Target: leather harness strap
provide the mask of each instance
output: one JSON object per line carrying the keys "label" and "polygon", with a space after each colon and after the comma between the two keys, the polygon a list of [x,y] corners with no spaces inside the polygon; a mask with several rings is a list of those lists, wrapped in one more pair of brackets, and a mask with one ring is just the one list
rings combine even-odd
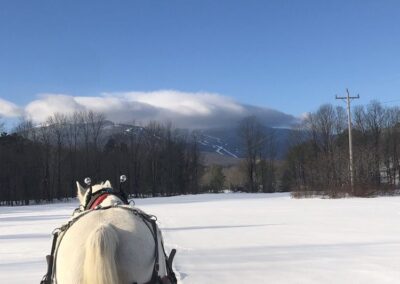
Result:
{"label": "leather harness strap", "polygon": [[95,208],[103,202],[110,194],[109,193],[105,193],[96,198],[92,204],[91,205],[89,209],[93,209]]}
{"label": "leather harness strap", "polygon": [[46,260],[48,265],[48,269],[47,272],[41,281],[40,284],[51,284],[52,282],[51,277],[52,279],[54,260],[54,256],[57,243],[58,236],[59,232],[54,232],[53,236],[53,240],[51,250],[51,254],[46,256]]}
{"label": "leather harness strap", "polygon": [[[100,190],[99,190],[94,193],[89,192],[86,199],[83,210],[89,210],[95,208],[93,205],[99,197],[100,197],[105,194],[111,195],[109,194],[111,194],[116,196],[120,198],[124,204],[128,204],[128,201],[121,198],[120,197],[119,195],[113,192],[112,188],[105,188]],[[96,206],[99,205],[98,203]]]}
{"label": "leather harness strap", "polygon": [[[128,205],[129,203],[125,193],[121,191],[119,192],[114,192],[112,188],[104,188],[100,190],[99,190],[92,194],[91,192],[88,193],[87,198],[83,207],[83,210],[88,210],[93,209],[101,203],[107,196],[111,195],[118,197],[122,202],[123,204]],[[104,193],[108,195],[103,199],[99,202],[96,201],[104,195]],[[96,203],[95,207],[94,203]]]}

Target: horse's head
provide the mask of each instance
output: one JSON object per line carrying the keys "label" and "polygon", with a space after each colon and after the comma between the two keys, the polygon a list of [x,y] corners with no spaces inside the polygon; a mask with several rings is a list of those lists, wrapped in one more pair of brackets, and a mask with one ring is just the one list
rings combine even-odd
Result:
{"label": "horse's head", "polygon": [[[80,204],[84,206],[86,201],[87,196],[89,192],[89,188],[91,187],[84,188],[78,181],[76,182],[77,186],[77,196],[79,200]],[[99,191],[103,189],[112,189],[112,187],[110,181],[106,181],[92,186],[92,194],[94,194]]]}

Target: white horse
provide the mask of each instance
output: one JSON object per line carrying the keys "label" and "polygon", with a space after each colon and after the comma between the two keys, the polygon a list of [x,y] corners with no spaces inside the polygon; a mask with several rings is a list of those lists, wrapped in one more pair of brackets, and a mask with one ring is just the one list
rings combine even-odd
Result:
{"label": "white horse", "polygon": [[[132,211],[116,206],[117,203],[121,204],[123,200],[114,194],[103,195],[97,201],[96,206],[98,210],[83,211],[81,216],[64,233],[59,243],[55,257],[54,282],[60,284],[113,284],[174,283],[165,277],[168,270],[162,243],[161,232],[157,229],[157,238],[153,234],[153,229],[140,215],[132,213]],[[89,190],[84,188],[77,181],[78,197],[82,208],[88,200]],[[111,188],[110,181],[92,186],[92,196],[96,196],[96,192]],[[156,238],[158,243],[159,275],[157,282],[153,281],[156,256]],[[108,206],[112,207],[107,209],[100,209]]]}

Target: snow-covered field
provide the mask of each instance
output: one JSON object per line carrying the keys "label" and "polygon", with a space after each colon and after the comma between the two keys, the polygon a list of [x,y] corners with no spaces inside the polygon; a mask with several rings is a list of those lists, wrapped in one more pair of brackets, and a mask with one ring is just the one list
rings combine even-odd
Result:
{"label": "snow-covered field", "polygon": [[[360,199],[356,198],[335,200],[313,199],[292,200],[287,194],[224,194],[214,195],[205,195],[137,200],[137,206],[150,213],[158,216],[168,250],[175,247],[179,250],[175,260],[175,268],[181,283],[319,283],[400,283],[400,197],[385,197],[369,199]],[[51,231],[69,218],[77,203],[22,207],[0,207],[0,283],[38,283],[46,270],[45,255],[49,252],[51,244]]]}

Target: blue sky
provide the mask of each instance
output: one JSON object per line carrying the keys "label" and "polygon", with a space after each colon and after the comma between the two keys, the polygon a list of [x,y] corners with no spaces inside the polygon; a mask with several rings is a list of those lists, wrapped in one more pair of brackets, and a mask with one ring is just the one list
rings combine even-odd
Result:
{"label": "blue sky", "polygon": [[389,105],[400,104],[400,30],[400,1],[257,1],[211,0],[115,1],[1,0],[0,5],[0,98],[23,108],[34,100],[40,99],[40,94],[62,94],[72,96],[100,96],[104,93],[149,92],[160,90],[174,90],[195,95],[199,92],[217,94],[241,104],[271,108],[295,116],[314,110],[322,103],[342,103],[334,100],[334,94],[344,95],[345,88],[361,95],[360,104],[376,99]]}

